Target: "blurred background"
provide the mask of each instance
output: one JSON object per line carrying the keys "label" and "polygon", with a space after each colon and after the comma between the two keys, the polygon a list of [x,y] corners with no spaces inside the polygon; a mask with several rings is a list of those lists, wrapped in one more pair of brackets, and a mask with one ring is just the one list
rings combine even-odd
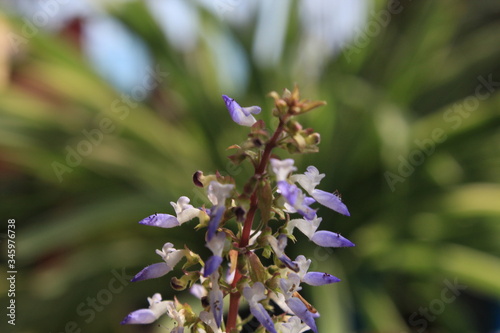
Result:
{"label": "blurred background", "polygon": [[[358,245],[354,248],[326,251],[301,238],[287,249],[291,258],[303,253],[314,261],[311,269],[326,271],[342,279],[341,284],[304,289],[304,295],[322,314],[317,323],[321,332],[500,332],[500,2],[492,0],[394,1],[350,0],[254,1],[232,0],[160,0],[134,1],[2,0],[0,7],[0,105],[1,257],[7,259],[6,220],[16,219],[16,324],[13,328],[1,314],[0,332],[95,332],[168,332],[169,318],[160,319],[162,326],[122,326],[118,324],[130,311],[148,306],[146,298],[159,291],[166,300],[174,296],[168,282],[179,270],[162,279],[129,284],[129,277],[160,258],[153,252],[169,240],[179,248],[185,243],[206,257],[202,232],[193,232],[190,224],[174,230],[148,228],[136,222],[155,212],[174,213],[169,203],[186,194],[198,206],[207,200],[192,184],[191,175],[197,170],[230,174],[242,184],[250,170],[228,164],[226,147],[244,141],[247,131],[230,120],[220,95],[235,97],[242,105],[261,105],[264,111],[259,117],[271,124],[272,100],[265,94],[298,84],[304,98],[326,100],[328,105],[302,117],[302,123],[321,133],[320,154],[295,156],[300,172],[312,164],[327,175],[320,188],[340,192],[352,215],[349,219],[321,208],[322,228],[341,233]],[[2,313],[9,302],[7,279],[0,278]],[[179,299],[198,304],[188,293],[180,293]],[[8,270],[2,259],[1,276]]]}

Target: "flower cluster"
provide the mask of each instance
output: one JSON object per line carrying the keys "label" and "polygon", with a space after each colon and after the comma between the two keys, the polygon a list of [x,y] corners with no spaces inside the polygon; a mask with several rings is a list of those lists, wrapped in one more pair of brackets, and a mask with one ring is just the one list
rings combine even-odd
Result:
{"label": "flower cluster", "polygon": [[[177,299],[164,301],[158,292],[149,299],[149,308],[136,310],[125,317],[121,324],[150,324],[166,313],[177,324],[171,332],[181,333],[186,329],[192,332],[239,332],[245,323],[253,317],[261,324],[260,331],[291,333],[309,330],[318,332],[315,321],[320,313],[300,295],[301,284],[317,286],[339,282],[338,278],[328,273],[308,271],[311,261],[301,254],[292,260],[286,253],[287,242],[295,239],[293,235],[296,228],[317,245],[323,247],[350,247],[355,245],[340,234],[325,230],[318,230],[323,219],[317,216],[318,204],[347,216],[351,215],[340,196],[317,188],[324,177],[315,166],[309,166],[304,173],[298,173],[293,158],[282,159],[272,153],[274,149],[282,149],[290,153],[317,152],[320,136],[309,128],[305,129],[296,121],[297,116],[324,104],[316,101],[300,100],[297,86],[292,92],[287,90],[280,96],[274,92],[270,94],[275,100],[273,114],[280,121],[277,127],[271,134],[262,120],[258,121],[252,116],[261,112],[260,106],[242,107],[233,99],[227,96],[222,96],[231,117],[239,125],[250,127],[250,133],[244,144],[228,147],[236,152],[229,157],[235,165],[247,161],[253,164],[254,174],[239,191],[234,179],[218,173],[207,175],[198,170],[193,176],[194,184],[205,189],[211,207],[193,207],[188,197],[181,196],[176,203],[171,202],[176,215],[156,213],[141,220],[140,224],[162,228],[181,227],[185,223],[196,218],[199,222],[195,229],[206,228],[206,246],[213,254],[206,259],[188,249],[186,245],[181,249],[176,249],[174,244],[166,242],[161,249],[156,251],[163,261],[148,266],[135,275],[132,282],[156,278],[166,275],[182,262],[182,276],[170,278],[171,287],[176,290],[190,289],[191,293],[200,299],[203,310],[197,315],[188,304],[181,304]],[[251,313],[250,318],[239,318],[239,311],[242,295]],[[224,310],[224,298],[229,298],[229,308]],[[222,319],[227,312],[227,321]],[[274,311],[277,306],[282,311]]]}

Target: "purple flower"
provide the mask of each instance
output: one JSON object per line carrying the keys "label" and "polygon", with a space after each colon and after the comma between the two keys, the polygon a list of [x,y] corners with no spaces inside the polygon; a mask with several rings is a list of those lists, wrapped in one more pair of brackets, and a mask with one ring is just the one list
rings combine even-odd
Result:
{"label": "purple flower", "polygon": [[279,193],[286,199],[285,207],[286,211],[292,213],[298,212],[300,214],[308,220],[313,220],[316,216],[316,210],[315,210],[308,206],[315,202],[315,200],[309,197],[305,196],[301,190],[294,184],[290,184],[286,181],[279,181],[277,185]]}
{"label": "purple flower", "polygon": [[176,217],[168,214],[155,213],[155,214],[149,216],[139,221],[139,224],[164,228],[171,228],[175,227],[180,226],[180,224]]}
{"label": "purple flower", "polygon": [[301,300],[293,296],[295,292],[301,291],[300,282],[300,276],[294,273],[290,273],[287,278],[280,278],[280,288],[284,296],[286,304],[291,311],[305,323],[315,332],[317,333],[317,330],[314,318],[316,316],[320,316],[317,314],[312,314],[307,308]]}
{"label": "purple flower", "polygon": [[251,114],[257,114],[261,112],[261,108],[257,106],[246,107],[242,107],[233,99],[223,94],[222,97],[230,114],[230,115],[234,122],[238,123],[239,125],[251,127],[257,120]]}
{"label": "purple flower", "polygon": [[175,266],[182,258],[185,254],[185,250],[176,250],[171,243],[165,243],[161,251],[156,249],[156,253],[162,257],[165,262],[153,264],[145,268],[135,275],[131,282],[141,281],[144,280],[161,277],[171,271]]}
{"label": "purple flower", "polygon": [[299,271],[298,274],[302,282],[314,286],[319,286],[333,283],[341,281],[336,277],[327,273],[317,272],[307,272],[312,261],[307,259],[303,255],[299,255],[295,260],[299,267]]}
{"label": "purple flower", "polygon": [[139,222],[140,224],[159,227],[164,228],[170,228],[179,226],[183,223],[191,220],[199,215],[200,210],[196,208],[189,204],[190,200],[189,197],[181,196],[177,202],[178,203],[170,202],[173,207],[176,213],[177,217],[167,214],[160,214],[156,213],[145,218]]}
{"label": "purple flower", "polygon": [[315,189],[315,188],[325,176],[324,174],[320,174],[317,168],[313,166],[309,166],[304,174],[295,175],[292,177],[292,181],[297,182],[318,202],[324,206],[338,212],[343,215],[350,216],[350,214],[346,206],[342,202],[339,196],[320,190]]}
{"label": "purple flower", "polygon": [[356,245],[339,234],[333,232],[322,230],[323,231],[318,231],[312,236],[311,240],[318,245],[324,247],[352,247]]}
{"label": "purple flower", "polygon": [[243,290],[243,294],[249,305],[251,312],[264,327],[268,331],[273,333],[277,333],[272,320],[270,316],[263,306],[259,302],[267,298],[265,294],[266,287],[260,282],[255,282],[252,287],[246,286]]}
{"label": "purple flower", "polygon": [[121,323],[122,325],[129,324],[148,324],[156,321],[159,317],[167,312],[169,307],[173,305],[173,301],[162,301],[162,297],[159,293],[155,293],[150,299],[148,296],[148,301],[150,305],[148,309],[140,309],[133,312],[126,316]]}
{"label": "purple flower", "polygon": [[298,298],[294,297],[290,297],[290,298],[286,300],[286,303],[293,313],[312,329],[315,333],[319,333],[318,332],[315,322],[314,315],[309,311],[304,303]]}

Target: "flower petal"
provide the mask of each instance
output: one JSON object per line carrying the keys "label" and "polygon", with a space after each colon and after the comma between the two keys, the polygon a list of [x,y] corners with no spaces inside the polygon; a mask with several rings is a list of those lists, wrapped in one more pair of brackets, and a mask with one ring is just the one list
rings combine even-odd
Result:
{"label": "flower petal", "polygon": [[161,296],[158,292],[152,296],[154,297],[148,299],[150,306],[146,309],[140,309],[133,312],[128,315],[124,319],[121,323],[122,325],[129,324],[148,324],[153,322],[161,316],[167,312],[168,308],[174,302],[170,301],[161,301]]}
{"label": "flower petal", "polygon": [[235,187],[234,184],[222,184],[216,181],[211,181],[208,187],[207,192],[208,199],[212,202],[213,205],[224,206],[225,200],[231,196],[231,193]]}
{"label": "flower petal", "polygon": [[223,260],[223,258],[219,256],[213,255],[215,256],[212,256],[206,261],[204,269],[204,273],[203,276],[206,277],[210,276],[212,273],[218,269]]}
{"label": "flower petal", "polygon": [[311,240],[318,245],[324,247],[352,247],[356,245],[339,234],[333,232],[322,230],[323,231],[318,231],[312,236]]}
{"label": "flower petal", "polygon": [[226,234],[223,232],[219,232],[209,241],[207,242],[206,247],[207,247],[211,250],[213,254],[220,257],[222,254],[224,247],[226,238]]}
{"label": "flower petal", "polygon": [[211,328],[214,333],[221,332],[221,331],[217,326],[215,320],[215,319],[212,313],[204,311],[201,311],[199,317],[203,322]]}
{"label": "flower petal", "polygon": [[296,227],[310,239],[311,239],[314,234],[319,226],[322,220],[322,218],[315,216],[312,220],[300,219],[294,219],[289,221],[286,228],[289,234],[293,234],[293,229]]}
{"label": "flower petal", "polygon": [[316,201],[324,206],[329,208],[343,215],[350,216],[350,214],[346,206],[337,195],[322,190],[314,189],[310,194]]}
{"label": "flower petal", "polygon": [[122,325],[131,324],[149,324],[153,322],[158,319],[153,312],[149,309],[140,309],[131,313],[124,318],[120,324]]}
{"label": "flower petal", "polygon": [[254,303],[250,305],[250,311],[255,317],[266,329],[268,331],[272,333],[277,333],[276,328],[275,330],[274,324],[269,314],[265,309],[262,304],[258,303]]}
{"label": "flower petal", "polygon": [[295,206],[295,205],[300,194],[300,190],[296,185],[290,184],[286,181],[282,180],[284,181],[278,181],[277,186],[279,192],[286,200],[290,205]]}
{"label": "flower petal", "polygon": [[288,159],[280,160],[272,158],[271,157],[270,162],[273,171],[276,175],[277,182],[286,181],[286,180],[291,172],[298,170],[297,169],[294,165],[294,160],[292,159]]}
{"label": "flower petal", "polygon": [[196,283],[190,288],[190,293],[197,298],[201,300],[203,296],[204,297],[208,295],[206,288],[203,285]]}
{"label": "flower petal", "polygon": [[235,100],[223,94],[222,97],[230,114],[230,115],[234,122],[238,123],[239,125],[251,127],[257,120],[250,114],[256,114],[261,111],[260,107],[255,106],[251,107],[242,108]]}
{"label": "flower petal", "polygon": [[297,272],[300,278],[302,279],[307,272],[311,263],[311,260],[302,255],[300,255],[296,257],[295,261],[297,264],[299,268],[299,271]]}
{"label": "flower petal", "polygon": [[176,217],[168,214],[157,214],[159,213],[148,216],[140,221],[139,220],[139,224],[147,225],[152,226],[164,228],[170,228],[175,227],[180,225],[180,224]]}
{"label": "flower petal", "polygon": [[217,328],[221,326],[223,311],[223,295],[221,290],[219,289],[212,289],[209,293],[209,303],[217,325]]}
{"label": "flower petal", "polygon": [[311,312],[309,312],[307,308],[301,300],[295,297],[292,297],[285,301],[289,307],[297,317],[298,317],[306,324],[316,333],[318,333],[318,331],[315,322],[314,317]]}
{"label": "flower petal", "polygon": [[302,322],[297,316],[291,316],[288,321],[287,323],[281,323],[281,332],[284,333],[299,333],[304,332],[308,330],[307,325],[303,323]]}
{"label": "flower petal", "polygon": [[266,287],[260,282],[255,282],[252,287],[246,286],[243,290],[243,294],[245,298],[249,304],[251,313],[255,316],[262,325],[270,332],[276,332],[272,319],[263,306],[263,305],[258,302],[267,298],[265,293]]}
{"label": "flower petal", "polygon": [[301,290],[300,283],[300,278],[297,274],[293,273],[290,273],[287,278],[281,278],[280,281],[280,288],[285,297],[285,299],[289,299],[293,294],[294,292],[299,291]]}
{"label": "flower petal", "polygon": [[168,265],[169,264],[162,262],[164,263],[158,263],[148,266],[135,275],[131,282],[134,282],[161,277],[161,276],[165,275],[173,269]]}
{"label": "flower petal", "polygon": [[243,290],[243,294],[245,298],[249,303],[262,301],[263,300],[267,298],[266,293],[265,295],[266,288],[261,282],[257,282],[252,285],[252,287],[246,286]]}
{"label": "flower petal", "polygon": [[215,235],[223,216],[225,211],[225,207],[223,206],[215,206],[211,211],[210,221],[208,222],[207,239],[210,242]]}
{"label": "flower petal", "polygon": [[296,272],[299,272],[300,269],[298,264],[290,259],[288,256],[284,255],[281,256],[277,258],[290,269]]}
{"label": "flower petal", "polygon": [[184,223],[191,220],[196,217],[199,216],[200,210],[201,209],[195,208],[189,204],[190,200],[187,196],[182,196],[178,199],[177,203],[171,202],[170,202],[176,212],[177,218],[180,224]]}
{"label": "flower petal", "polygon": [[335,283],[336,282],[340,282],[340,279],[334,276],[327,273],[315,272],[308,272],[303,276],[302,281],[303,282],[308,284],[312,286],[319,286],[327,284]]}
{"label": "flower petal", "polygon": [[292,180],[296,181],[310,194],[325,176],[325,174],[319,174],[319,172],[317,168],[313,166],[309,166],[306,171],[303,175],[299,174],[298,175],[294,175]]}

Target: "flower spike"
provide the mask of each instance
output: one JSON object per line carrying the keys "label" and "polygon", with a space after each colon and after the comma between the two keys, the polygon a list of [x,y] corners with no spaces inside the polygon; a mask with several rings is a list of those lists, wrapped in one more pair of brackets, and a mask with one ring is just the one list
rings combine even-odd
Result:
{"label": "flower spike", "polygon": [[[262,325],[255,331],[275,333],[302,333],[310,330],[317,333],[316,319],[320,313],[300,293],[304,284],[318,286],[340,282],[339,278],[324,272],[308,271],[312,261],[301,254],[293,260],[285,252],[289,239],[296,241],[293,233],[296,227],[317,245],[325,247],[352,247],[353,243],[339,234],[325,230],[318,230],[322,220],[316,207],[321,205],[349,217],[349,212],[339,195],[317,188],[324,177],[315,166],[309,166],[303,174],[296,174],[298,168],[292,158],[280,157],[276,150],[280,149],[286,154],[311,153],[319,151],[320,134],[302,125],[297,118],[324,103],[300,99],[299,89],[297,85],[292,91],[285,89],[281,96],[274,92],[270,94],[274,99],[274,108],[270,114],[277,120],[274,132],[264,121],[253,118],[262,111],[258,106],[243,107],[227,95],[221,96],[233,121],[242,126],[250,127],[248,137],[243,143],[228,146],[233,152],[228,162],[237,167],[250,162],[253,172],[244,184],[236,184],[236,178],[218,173],[206,174],[199,170],[193,174],[192,180],[198,191],[205,191],[211,204],[193,207],[188,197],[182,196],[175,202],[170,202],[174,210],[173,214],[156,213],[141,220],[138,224],[163,228],[175,228],[196,218],[199,222],[194,230],[204,229],[205,245],[212,253],[207,257],[193,252],[186,244],[179,250],[167,241],[156,253],[163,259],[146,267],[134,276],[132,282],[162,277],[170,273],[183,261],[182,268],[174,271],[180,275],[170,277],[170,287],[178,291],[188,289],[200,304],[196,307],[180,303],[174,296],[174,301],[162,301],[160,293],[148,298],[149,307],[131,312],[123,319],[122,324],[151,324],[166,313],[175,323],[170,333],[194,332],[199,333],[239,333],[253,316]],[[246,318],[240,317],[240,305],[244,299],[248,304],[250,315]],[[202,234],[184,234],[183,239],[196,238]]]}

